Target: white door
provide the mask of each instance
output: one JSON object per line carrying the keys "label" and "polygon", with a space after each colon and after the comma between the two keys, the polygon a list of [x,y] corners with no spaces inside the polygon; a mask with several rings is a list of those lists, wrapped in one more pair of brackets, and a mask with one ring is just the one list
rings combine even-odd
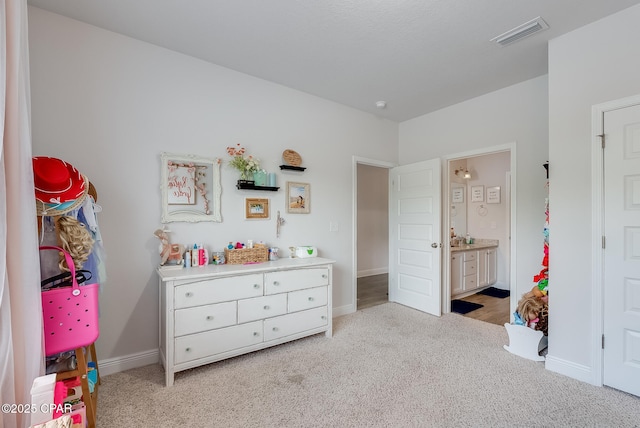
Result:
{"label": "white door", "polygon": [[604,152],[604,233],[606,240],[604,255],[604,384],[636,395],[640,396],[640,107],[638,105],[604,113],[604,133],[606,141]]}
{"label": "white door", "polygon": [[441,282],[440,278],[441,254],[441,186],[440,159],[436,159],[390,169],[389,238],[389,300],[438,316],[441,316]]}

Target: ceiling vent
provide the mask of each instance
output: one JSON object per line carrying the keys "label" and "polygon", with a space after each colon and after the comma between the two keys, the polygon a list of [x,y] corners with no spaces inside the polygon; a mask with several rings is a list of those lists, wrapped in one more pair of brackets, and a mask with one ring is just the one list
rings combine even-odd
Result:
{"label": "ceiling vent", "polygon": [[505,46],[527,37],[532,35],[538,32],[549,28],[548,24],[540,17],[538,17],[502,34],[491,39],[490,41],[495,42],[501,46]]}

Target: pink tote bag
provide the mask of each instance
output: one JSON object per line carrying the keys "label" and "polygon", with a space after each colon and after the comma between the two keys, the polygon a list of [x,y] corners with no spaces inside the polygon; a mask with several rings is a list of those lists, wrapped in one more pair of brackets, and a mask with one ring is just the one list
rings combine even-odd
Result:
{"label": "pink tote bag", "polygon": [[99,290],[99,284],[92,284],[79,286],[76,279],[75,268],[72,257],[61,248],[53,246],[41,246],[39,250],[56,250],[63,253],[72,278],[72,286],[51,289],[41,293],[42,300],[43,322],[45,342],[45,352],[47,356],[56,354],[92,344],[99,336],[98,310]]}

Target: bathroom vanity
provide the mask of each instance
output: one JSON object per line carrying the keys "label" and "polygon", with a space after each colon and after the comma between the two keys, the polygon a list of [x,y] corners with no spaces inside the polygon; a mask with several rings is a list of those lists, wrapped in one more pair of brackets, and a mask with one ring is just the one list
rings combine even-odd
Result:
{"label": "bathroom vanity", "polygon": [[479,239],[473,244],[463,244],[457,247],[451,247],[451,296],[467,295],[472,294],[481,289],[492,285],[497,282],[497,256],[498,240]]}

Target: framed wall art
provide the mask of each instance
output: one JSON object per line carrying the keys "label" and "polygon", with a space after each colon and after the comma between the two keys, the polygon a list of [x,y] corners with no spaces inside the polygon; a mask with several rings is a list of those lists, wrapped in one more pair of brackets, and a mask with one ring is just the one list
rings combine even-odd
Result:
{"label": "framed wall art", "polygon": [[220,160],[192,155],[181,155],[162,152],[161,157],[161,167],[162,223],[183,221],[188,222],[200,222],[204,221],[221,222],[220,200],[221,196],[220,167]]}
{"label": "framed wall art", "polygon": [[490,204],[497,204],[501,203],[501,189],[498,185],[494,187],[488,187],[487,190],[487,203]]}
{"label": "framed wall art", "polygon": [[286,189],[286,193],[287,213],[299,213],[303,214],[310,213],[310,184],[306,183],[291,182],[287,182]]}
{"label": "framed wall art", "polygon": [[269,199],[263,198],[245,198],[245,219],[270,219],[269,206]]}
{"label": "framed wall art", "polygon": [[464,203],[464,187],[455,187],[451,189],[452,195],[451,203]]}
{"label": "framed wall art", "polygon": [[471,202],[483,202],[484,200],[484,186],[482,185],[478,185],[476,186],[471,186]]}

